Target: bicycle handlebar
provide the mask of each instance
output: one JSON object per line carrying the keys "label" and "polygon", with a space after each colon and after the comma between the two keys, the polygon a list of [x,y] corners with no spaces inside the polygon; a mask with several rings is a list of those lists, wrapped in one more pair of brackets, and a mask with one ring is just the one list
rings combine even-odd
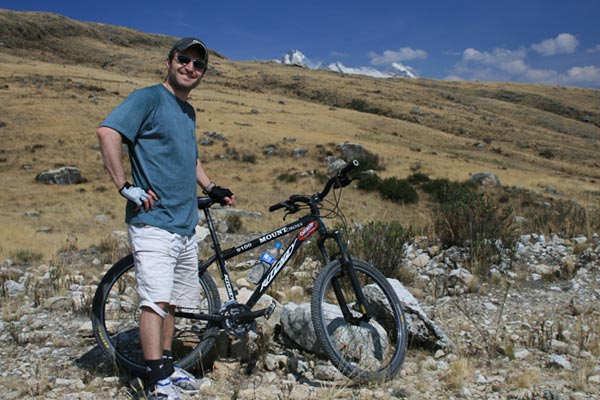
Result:
{"label": "bicycle handlebar", "polygon": [[348,173],[359,166],[358,160],[353,160],[345,166],[329,179],[321,192],[318,192],[311,196],[301,195],[292,195],[289,199],[273,205],[269,207],[269,211],[272,212],[284,208],[290,213],[294,213],[298,211],[300,207],[295,203],[303,203],[308,205],[322,201],[328,194],[332,187],[335,188],[341,188],[350,184],[352,180],[348,175]]}

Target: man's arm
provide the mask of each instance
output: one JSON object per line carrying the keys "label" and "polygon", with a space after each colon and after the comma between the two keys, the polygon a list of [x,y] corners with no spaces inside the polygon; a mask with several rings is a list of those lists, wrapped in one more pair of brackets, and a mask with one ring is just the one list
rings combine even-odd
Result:
{"label": "man's arm", "polygon": [[200,186],[204,192],[208,193],[214,186],[215,184],[210,181],[210,179],[205,172],[201,163],[199,159],[197,159],[196,162],[196,171],[197,181]]}
{"label": "man's arm", "polygon": [[154,200],[158,200],[158,196],[150,189],[146,191],[142,189],[129,185],[126,178],[122,158],[122,147],[123,143],[121,135],[118,131],[108,127],[102,126],[97,131],[97,136],[99,140],[101,152],[104,164],[109,173],[113,182],[123,197],[136,203],[138,209],[143,207],[145,211],[154,208]]}
{"label": "man's arm", "polygon": [[197,181],[204,193],[208,194],[211,198],[216,199],[223,205],[228,205],[232,206],[235,202],[235,196],[232,192],[228,190],[215,185],[210,179],[205,172],[199,159],[197,159],[196,166],[196,171]]}
{"label": "man's arm", "polygon": [[110,175],[113,182],[119,191],[124,186],[127,180],[126,179],[122,157],[122,138],[119,132],[109,127],[102,126],[97,131],[97,135],[104,164]]}

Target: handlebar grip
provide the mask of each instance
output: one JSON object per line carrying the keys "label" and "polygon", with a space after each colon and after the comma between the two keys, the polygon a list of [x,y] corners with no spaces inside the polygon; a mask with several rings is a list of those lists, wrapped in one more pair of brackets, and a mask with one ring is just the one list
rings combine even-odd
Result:
{"label": "handlebar grip", "polygon": [[345,175],[353,169],[357,168],[359,165],[359,164],[358,160],[355,159],[350,162],[344,167],[340,170],[340,174],[343,175]]}
{"label": "handlebar grip", "polygon": [[274,205],[273,205],[269,207],[269,212],[272,212],[282,208],[284,208],[287,206],[283,203],[279,203]]}

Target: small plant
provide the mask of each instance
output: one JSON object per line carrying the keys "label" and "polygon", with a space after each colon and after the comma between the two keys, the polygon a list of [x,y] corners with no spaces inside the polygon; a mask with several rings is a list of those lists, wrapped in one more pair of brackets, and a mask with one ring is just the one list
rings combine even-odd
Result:
{"label": "small plant", "polygon": [[372,170],[382,171],[385,168],[382,166],[378,155],[366,152],[366,153],[360,155],[356,157],[359,163],[360,167],[359,167],[361,171]]}
{"label": "small plant", "polygon": [[19,264],[24,263],[28,263],[40,261],[43,259],[43,254],[29,249],[18,249],[10,253],[10,257],[15,263]]}
{"label": "small plant", "polygon": [[408,177],[407,176],[407,181],[412,184],[414,185],[418,185],[429,182],[430,180],[429,176],[423,173],[416,172]]}
{"label": "small plant", "polygon": [[397,279],[405,283],[411,282],[412,277],[402,266],[404,244],[412,238],[414,234],[411,228],[405,229],[398,221],[391,221],[389,222],[371,222],[363,227],[352,230],[349,234],[352,249],[353,253],[376,266],[382,273],[388,277]]}
{"label": "small plant", "polygon": [[499,258],[503,249],[512,248],[512,244],[516,241],[516,234],[512,227],[512,209],[510,205],[505,205],[501,208],[498,201],[489,193],[478,190],[477,186],[470,182],[451,182],[447,180],[434,180],[426,183],[422,186],[424,191],[430,194],[437,204],[434,208],[434,225],[439,238],[446,246],[468,246],[470,251],[471,267],[471,272],[479,272],[485,277],[489,265]]}
{"label": "small plant", "polygon": [[239,215],[229,215],[225,218],[229,227],[229,231],[232,233],[238,233],[242,232],[243,226],[243,222]]}
{"label": "small plant", "polygon": [[474,370],[470,363],[468,359],[464,358],[459,358],[452,362],[451,362],[448,369],[443,376],[443,380],[447,389],[451,390],[458,391],[462,388],[469,379],[471,379],[474,373]]}
{"label": "small plant", "polygon": [[358,186],[357,184],[358,189],[366,191],[378,191],[381,185],[382,181],[380,177],[375,174],[363,174],[358,181]]}
{"label": "small plant", "polygon": [[419,202],[419,195],[413,187],[408,181],[392,177],[393,178],[387,178],[382,181],[379,187],[379,191],[382,197],[385,199],[393,201],[397,203],[406,204],[413,204]]}
{"label": "small plant", "polygon": [[242,162],[255,164],[257,159],[256,155],[252,154],[243,154],[241,160]]}
{"label": "small plant", "polygon": [[278,181],[288,183],[292,183],[297,182],[298,178],[296,174],[290,173],[285,173],[278,175],[277,178]]}
{"label": "small plant", "polygon": [[379,107],[373,106],[366,101],[362,99],[355,99],[357,98],[351,100],[347,107],[348,108],[357,111],[361,112],[374,114],[379,115],[387,115],[387,113]]}

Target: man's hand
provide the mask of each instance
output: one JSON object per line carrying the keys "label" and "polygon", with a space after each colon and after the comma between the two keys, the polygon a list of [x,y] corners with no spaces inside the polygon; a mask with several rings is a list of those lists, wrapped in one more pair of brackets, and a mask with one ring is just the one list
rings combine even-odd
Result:
{"label": "man's hand", "polygon": [[235,202],[235,195],[229,189],[214,185],[207,193],[210,198],[218,202],[223,206],[228,205],[233,205]]}
{"label": "man's hand", "polygon": [[130,185],[127,181],[124,186],[119,190],[119,194],[136,204],[136,211],[143,207],[145,211],[147,211],[153,208],[155,200],[158,200],[158,196],[150,189],[146,191],[138,187]]}

